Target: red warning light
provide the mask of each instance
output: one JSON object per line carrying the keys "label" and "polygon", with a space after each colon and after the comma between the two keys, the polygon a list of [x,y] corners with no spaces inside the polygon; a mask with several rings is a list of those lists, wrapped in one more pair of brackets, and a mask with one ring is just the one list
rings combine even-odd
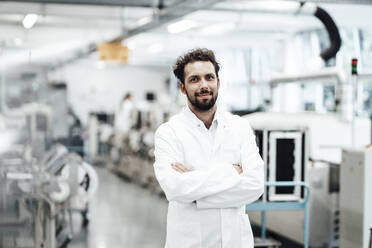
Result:
{"label": "red warning light", "polygon": [[352,60],[352,68],[351,66],[352,71],[352,75],[357,75],[358,74],[357,71],[357,67],[358,59],[354,58]]}

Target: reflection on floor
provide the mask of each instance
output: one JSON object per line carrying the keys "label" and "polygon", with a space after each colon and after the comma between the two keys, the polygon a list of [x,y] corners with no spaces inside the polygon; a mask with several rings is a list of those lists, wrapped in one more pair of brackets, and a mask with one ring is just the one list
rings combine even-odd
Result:
{"label": "reflection on floor", "polygon": [[74,214],[74,237],[68,248],[163,248],[165,241],[167,201],[158,197],[146,189],[144,189],[137,185],[126,182],[112,173],[107,168],[96,168],[100,182],[99,188],[94,198],[90,201],[89,214],[90,222],[86,230],[80,228],[81,224],[81,217],[78,213]]}

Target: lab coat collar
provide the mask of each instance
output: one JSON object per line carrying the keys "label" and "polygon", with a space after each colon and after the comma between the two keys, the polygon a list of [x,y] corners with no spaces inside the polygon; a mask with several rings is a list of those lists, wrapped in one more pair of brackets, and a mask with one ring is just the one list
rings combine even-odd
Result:
{"label": "lab coat collar", "polygon": [[[188,119],[190,119],[194,125],[195,124],[197,126],[204,125],[204,124],[190,109],[188,105],[186,105],[183,111]],[[221,125],[226,126],[225,123],[223,116],[221,112],[217,106],[217,108],[212,123],[217,121],[217,125]]]}

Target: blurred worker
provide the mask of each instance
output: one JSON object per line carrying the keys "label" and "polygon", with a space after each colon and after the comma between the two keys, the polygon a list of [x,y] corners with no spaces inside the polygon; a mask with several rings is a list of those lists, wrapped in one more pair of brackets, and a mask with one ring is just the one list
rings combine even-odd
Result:
{"label": "blurred worker", "polygon": [[135,107],[133,102],[131,93],[127,93],[120,104],[118,109],[116,112],[114,125],[115,129],[114,148],[110,151],[111,157],[114,163],[115,164],[119,163],[122,151],[123,151],[123,146],[128,146],[129,142],[129,134],[134,122]]}
{"label": "blurred worker", "polygon": [[127,93],[123,99],[119,106],[119,108],[115,116],[115,130],[121,133],[128,133],[130,130],[132,123],[132,118],[133,114],[134,106],[131,93]]}
{"label": "blurred worker", "polygon": [[180,80],[180,89],[187,97],[187,105],[183,111],[159,127],[155,135],[155,160],[154,167],[156,176],[169,202],[167,226],[166,248],[203,248],[207,247],[236,248],[253,248],[253,235],[248,217],[245,213],[245,205],[256,200],[262,195],[264,187],[264,176],[263,163],[255,142],[255,137],[249,124],[246,120],[219,109],[216,104],[220,82],[218,75],[219,66],[212,51],[207,49],[194,49],[178,59],[173,69],[174,74]]}

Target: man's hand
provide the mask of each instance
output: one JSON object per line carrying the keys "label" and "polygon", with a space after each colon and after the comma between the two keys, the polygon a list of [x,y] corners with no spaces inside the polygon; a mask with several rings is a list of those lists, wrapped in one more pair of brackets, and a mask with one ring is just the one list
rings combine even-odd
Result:
{"label": "man's hand", "polygon": [[172,168],[178,172],[183,173],[190,171],[190,170],[183,165],[183,164],[176,162],[175,162],[171,164]]}
{"label": "man's hand", "polygon": [[233,164],[234,168],[237,170],[238,174],[240,174],[244,171],[243,170],[241,166],[237,164]]}

